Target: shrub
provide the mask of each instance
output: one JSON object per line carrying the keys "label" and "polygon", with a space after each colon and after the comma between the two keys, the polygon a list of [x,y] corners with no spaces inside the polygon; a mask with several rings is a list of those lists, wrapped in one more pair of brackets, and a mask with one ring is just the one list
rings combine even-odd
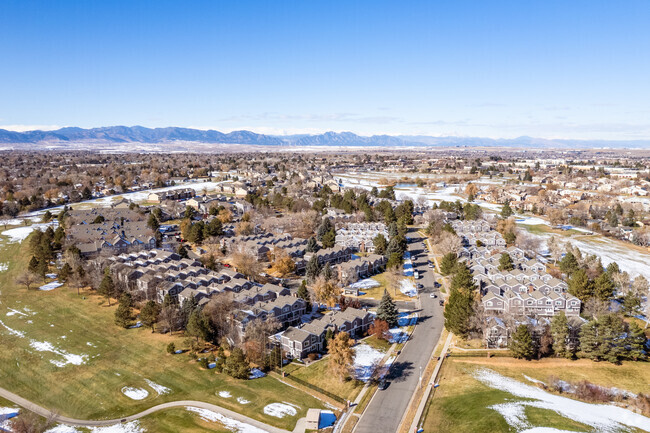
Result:
{"label": "shrub", "polygon": [[172,342],[171,342],[167,345],[166,349],[167,353],[172,354],[174,354],[176,350],[175,344]]}

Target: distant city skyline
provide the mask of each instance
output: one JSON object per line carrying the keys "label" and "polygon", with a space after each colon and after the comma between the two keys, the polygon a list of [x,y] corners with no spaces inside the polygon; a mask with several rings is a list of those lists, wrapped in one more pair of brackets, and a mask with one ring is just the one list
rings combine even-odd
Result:
{"label": "distant city skyline", "polygon": [[351,131],[360,135],[414,135],[510,138],[521,136],[594,140],[650,140],[650,27],[650,9],[646,1],[440,2],[329,1],[325,2],[197,2],[145,1],[86,2],[4,1],[0,10],[0,46],[2,50],[0,128],[19,131],[77,126],[85,128],[116,125],[156,127],[175,126],[223,131],[244,130],[273,135]]}

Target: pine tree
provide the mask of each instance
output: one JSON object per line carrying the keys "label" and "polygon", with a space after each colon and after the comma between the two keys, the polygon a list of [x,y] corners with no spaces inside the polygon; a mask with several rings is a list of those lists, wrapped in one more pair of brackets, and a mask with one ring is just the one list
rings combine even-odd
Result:
{"label": "pine tree", "polygon": [[132,298],[128,293],[124,293],[120,298],[118,307],[115,312],[115,323],[119,326],[126,328],[130,326],[133,319],[132,302]]}
{"label": "pine tree", "polygon": [[160,225],[159,221],[153,213],[151,213],[147,222],[147,225],[151,230],[156,231],[159,229]]}
{"label": "pine tree", "polygon": [[590,321],[581,327],[580,332],[580,343],[581,349],[585,356],[595,361],[605,360],[615,363],[619,362],[625,352],[625,328],[624,323],[621,317],[615,314],[610,313],[598,317]]}
{"label": "pine tree", "polygon": [[634,361],[642,360],[646,360],[646,354],[645,347],[647,340],[644,330],[633,321],[628,324],[628,331],[626,340],[626,344],[628,347],[627,356]]}
{"label": "pine tree", "polygon": [[509,348],[514,358],[521,359],[531,360],[535,354],[535,349],[530,331],[527,325],[519,325],[516,329],[509,344]]}
{"label": "pine tree", "polygon": [[110,275],[111,274],[106,273],[103,278],[98,289],[98,292],[107,298],[108,304],[110,307],[110,298],[114,295],[115,289],[114,283]]}
{"label": "pine tree", "polygon": [[569,348],[569,327],[567,318],[564,312],[562,310],[560,313],[554,316],[551,322],[551,333],[553,340],[553,349],[557,357],[565,357],[570,358],[572,354]]}
{"label": "pine tree", "polygon": [[320,248],[315,237],[310,237],[307,244],[306,248],[306,252],[310,252],[313,253],[317,252]]}
{"label": "pine tree", "polygon": [[331,231],[335,231],[335,228],[332,222],[328,217],[324,217],[322,221],[317,230],[317,238],[322,241],[323,237],[329,232]]}
{"label": "pine tree", "polygon": [[324,234],[321,239],[322,244],[324,249],[325,248],[330,248],[334,247],[335,244],[336,234],[335,230],[332,229]]}
{"label": "pine tree", "polygon": [[377,310],[377,318],[384,321],[388,323],[389,327],[393,327],[397,326],[398,322],[398,311],[396,306],[392,298],[386,290],[385,290]]}
{"label": "pine tree", "polygon": [[318,259],[317,255],[313,254],[306,266],[305,272],[308,279],[313,281],[320,273],[321,269]]}
{"label": "pine tree", "polygon": [[499,261],[499,265],[498,269],[502,271],[509,271],[514,270],[514,264],[512,259],[510,255],[509,254],[504,252],[501,256]]}
{"label": "pine tree", "polygon": [[451,289],[461,290],[471,295],[471,293],[476,289],[471,270],[463,263],[456,266],[456,271],[454,275],[451,280],[451,284],[450,285]]}
{"label": "pine tree", "polygon": [[380,233],[373,239],[374,251],[374,253],[380,255],[384,255],[386,251],[387,245],[387,241],[384,235]]}
{"label": "pine tree", "polygon": [[322,271],[322,276],[327,280],[332,280],[334,276],[333,271],[330,264],[328,262],[324,267]]}
{"label": "pine tree", "polygon": [[226,359],[225,364],[223,369],[225,373],[236,379],[247,379],[250,374],[250,367],[249,363],[245,359],[244,353],[241,348],[235,347],[231,352],[230,356]]}
{"label": "pine tree", "polygon": [[572,252],[567,252],[564,257],[560,260],[559,265],[560,270],[567,275],[570,276],[579,269],[579,264],[575,256]]}
{"label": "pine tree", "polygon": [[68,279],[72,272],[72,270],[71,266],[67,263],[65,263],[62,267],[60,271],[58,276],[60,280],[65,281]]}
{"label": "pine tree", "polygon": [[195,337],[197,342],[201,340],[207,340],[210,332],[209,324],[207,318],[200,310],[196,309],[190,314],[186,327],[186,335],[191,337]]}
{"label": "pine tree", "polygon": [[147,327],[151,327],[153,333],[155,329],[155,325],[158,320],[158,316],[160,310],[158,306],[154,301],[150,300],[143,307],[140,312],[140,320],[143,325]]}
{"label": "pine tree", "polygon": [[444,255],[440,263],[440,271],[443,276],[447,276],[453,273],[458,263],[458,259],[455,253],[451,252]]}
{"label": "pine tree", "polygon": [[594,295],[594,290],[593,281],[590,280],[585,270],[583,269],[579,269],[574,273],[569,280],[568,285],[568,289],[570,294],[577,297],[584,303]]}
{"label": "pine tree", "polygon": [[514,213],[511,207],[510,206],[510,202],[508,201],[506,201],[503,206],[501,212],[501,217],[505,219],[506,219],[513,215]]}
{"label": "pine tree", "polygon": [[594,284],[594,295],[599,299],[603,301],[609,301],[614,295],[615,285],[611,278],[609,273],[605,272],[600,275],[595,279]]}
{"label": "pine tree", "polygon": [[471,329],[471,319],[473,315],[473,297],[470,293],[456,289],[451,289],[449,298],[443,313],[445,320],[445,328],[449,331],[464,339],[468,336]]}

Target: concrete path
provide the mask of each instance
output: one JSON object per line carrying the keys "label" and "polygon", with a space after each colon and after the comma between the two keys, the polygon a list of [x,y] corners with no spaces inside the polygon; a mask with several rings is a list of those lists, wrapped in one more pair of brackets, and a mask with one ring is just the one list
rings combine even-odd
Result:
{"label": "concrete path", "polygon": [[[277,428],[240,414],[213,404],[199,401],[186,400],[163,403],[136,414],[117,419],[101,420],[82,420],[59,415],[58,414],[29,401],[5,389],[0,388],[0,397],[10,401],[30,411],[55,422],[73,426],[86,427],[93,427],[106,426],[133,421],[139,419],[155,412],[171,408],[190,406],[196,407],[213,411],[241,422],[246,423],[271,433],[290,433],[286,430]],[[304,420],[300,418],[293,433],[304,432]]]}

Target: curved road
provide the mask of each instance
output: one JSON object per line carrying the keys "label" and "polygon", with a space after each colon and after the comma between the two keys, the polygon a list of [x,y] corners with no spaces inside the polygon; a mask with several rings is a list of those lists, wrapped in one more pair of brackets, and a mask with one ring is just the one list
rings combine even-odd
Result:
{"label": "curved road", "polygon": [[[55,422],[73,426],[86,427],[92,427],[107,426],[136,420],[158,411],[178,407],[192,406],[213,411],[238,421],[246,423],[271,433],[291,433],[286,430],[277,428],[216,405],[204,402],[187,400],[169,402],[160,404],[136,414],[117,419],[103,420],[83,420],[71,418],[59,415],[49,410],[27,400],[5,389],[0,388],[0,397],[4,398],[28,410]],[[300,418],[297,423],[294,432],[304,431],[304,418]]]}

